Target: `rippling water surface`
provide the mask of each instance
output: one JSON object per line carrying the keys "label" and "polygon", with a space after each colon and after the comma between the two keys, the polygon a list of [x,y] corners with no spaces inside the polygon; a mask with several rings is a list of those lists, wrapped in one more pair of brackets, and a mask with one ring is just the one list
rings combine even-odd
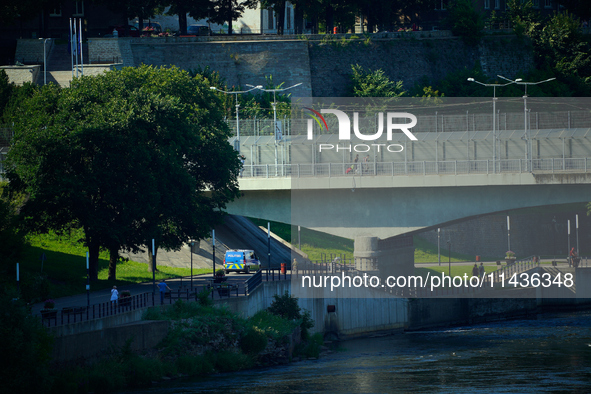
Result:
{"label": "rippling water surface", "polygon": [[403,333],[390,336],[342,342],[339,350],[316,361],[304,361],[281,367],[218,375],[205,379],[176,381],[136,393],[285,393],[337,392],[342,393],[392,393],[397,392],[434,393],[591,393],[591,312],[565,315],[541,315],[537,319],[511,321],[423,332]]}

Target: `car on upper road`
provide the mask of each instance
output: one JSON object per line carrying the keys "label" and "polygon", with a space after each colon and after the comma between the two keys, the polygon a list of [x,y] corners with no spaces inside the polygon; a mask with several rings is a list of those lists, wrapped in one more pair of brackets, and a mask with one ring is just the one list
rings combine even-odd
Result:
{"label": "car on upper road", "polygon": [[211,31],[209,27],[206,25],[199,25],[193,24],[195,25],[189,25],[187,28],[187,35],[193,35],[198,36],[211,35]]}

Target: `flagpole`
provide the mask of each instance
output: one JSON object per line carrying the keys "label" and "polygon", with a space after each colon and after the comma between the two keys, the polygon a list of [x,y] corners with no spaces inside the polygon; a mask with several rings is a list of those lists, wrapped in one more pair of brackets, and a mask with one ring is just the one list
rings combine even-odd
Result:
{"label": "flagpole", "polygon": [[83,50],[82,43],[83,45],[82,32],[82,18],[79,18],[79,32],[80,52],[80,58],[81,72],[81,76],[83,76],[84,69],[83,68]]}
{"label": "flagpole", "polygon": [[78,45],[77,41],[78,41],[77,27],[76,23],[76,19],[75,17],[73,23],[74,35],[73,39],[74,41],[74,47],[73,51],[75,58],[75,76],[78,77]]}
{"label": "flagpole", "polygon": [[73,57],[74,53],[72,45],[73,36],[72,31],[72,18],[70,18],[70,35],[69,42],[70,48],[71,62],[72,80],[74,77],[74,70]]}

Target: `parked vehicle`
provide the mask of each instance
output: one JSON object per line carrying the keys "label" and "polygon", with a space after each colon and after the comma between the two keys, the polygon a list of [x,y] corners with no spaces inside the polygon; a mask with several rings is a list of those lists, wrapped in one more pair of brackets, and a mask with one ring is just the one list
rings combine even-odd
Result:
{"label": "parked vehicle", "polygon": [[130,25],[121,25],[117,26],[111,26],[107,29],[107,33],[103,36],[106,37],[113,37],[113,32],[115,29],[118,33],[118,37],[138,37],[140,36],[140,32],[137,27]]}
{"label": "parked vehicle", "polygon": [[236,272],[243,272],[248,274],[252,270],[258,270],[260,267],[260,263],[258,258],[253,250],[229,250],[225,252],[224,263],[224,269],[226,273],[233,271]]}
{"label": "parked vehicle", "polygon": [[204,35],[211,35],[211,31],[209,27],[206,25],[189,25],[187,28],[187,35],[203,36]]}

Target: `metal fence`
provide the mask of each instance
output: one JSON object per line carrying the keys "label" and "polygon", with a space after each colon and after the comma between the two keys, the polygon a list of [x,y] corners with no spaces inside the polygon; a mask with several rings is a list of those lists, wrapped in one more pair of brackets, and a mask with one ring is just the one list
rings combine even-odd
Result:
{"label": "metal fence", "polygon": [[[480,113],[455,115],[440,115],[436,114],[430,115],[417,115],[417,124],[412,129],[412,133],[427,133],[492,131],[493,115]],[[527,118],[528,130],[570,129],[591,127],[591,111],[562,111],[560,112],[529,112]],[[273,119],[255,118],[247,119],[240,118],[239,122],[240,136],[269,136],[274,135]],[[509,112],[507,113],[498,113],[495,118],[496,131],[517,130],[524,130],[525,126],[524,112]],[[305,135],[307,131],[307,119],[292,119],[284,116],[278,118],[283,124],[283,135]],[[378,126],[377,118],[368,118],[360,121],[367,129],[376,130]],[[327,117],[328,130],[338,133],[338,123],[331,117]],[[231,128],[233,137],[237,135],[236,119],[226,121]],[[314,123],[314,133],[322,132]]]}
{"label": "metal fence", "polygon": [[[431,297],[444,297],[468,295],[476,295],[500,286],[502,284],[504,288],[508,288],[509,282],[513,277],[519,283],[523,278],[518,277],[520,273],[524,273],[541,266],[539,256],[532,256],[503,265],[498,261],[499,268],[492,272],[487,273],[480,279],[479,286],[452,286],[445,288],[438,287],[432,290],[427,286],[418,286],[396,287],[385,286],[371,287],[378,293],[386,293],[393,296],[408,298]],[[339,275],[364,277],[365,275],[376,276],[376,271],[369,267],[377,267],[377,259],[362,259],[356,258],[348,264],[333,262],[308,262],[298,263],[292,270],[292,276],[299,278],[305,275]],[[577,267],[589,267],[589,259],[585,257],[580,259]],[[555,263],[547,269],[552,270]],[[533,277],[528,275],[528,280]],[[522,286],[526,288],[531,286]]]}
{"label": "metal fence", "polygon": [[550,158],[528,160],[524,159],[492,160],[460,160],[450,161],[390,162],[355,163],[356,162],[337,163],[295,164],[281,164],[245,165],[241,177],[254,178],[270,178],[285,177],[300,178],[313,177],[380,176],[441,175],[520,173],[529,173],[588,172],[591,164],[590,158]]}

